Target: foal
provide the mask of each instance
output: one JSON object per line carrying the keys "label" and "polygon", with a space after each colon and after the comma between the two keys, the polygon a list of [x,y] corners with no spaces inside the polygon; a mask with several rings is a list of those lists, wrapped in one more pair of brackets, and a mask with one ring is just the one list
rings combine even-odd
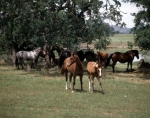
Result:
{"label": "foal", "polygon": [[[81,91],[83,90],[82,84],[83,84],[82,80],[83,76],[83,72],[84,70],[83,65],[78,56],[76,55],[73,54],[75,53],[71,53],[71,56],[65,59],[65,60],[62,66],[61,70],[61,74],[64,75],[65,73],[66,81],[66,89],[68,89],[67,84],[68,76],[68,72],[70,72],[70,78],[69,76],[70,81],[70,85],[72,92],[74,92],[74,88],[76,76],[78,75],[80,77]],[[72,82],[71,82],[72,80],[72,76],[73,78],[73,88],[72,86]]]}
{"label": "foal", "polygon": [[101,75],[102,77],[101,69],[102,71],[102,66],[98,63],[100,62],[88,62],[87,67],[89,82],[89,91],[91,91],[91,89],[90,85],[92,84],[92,93],[94,90],[94,78],[96,77],[98,80],[100,85],[101,91],[103,94],[104,92],[103,91],[102,84],[100,80]]}

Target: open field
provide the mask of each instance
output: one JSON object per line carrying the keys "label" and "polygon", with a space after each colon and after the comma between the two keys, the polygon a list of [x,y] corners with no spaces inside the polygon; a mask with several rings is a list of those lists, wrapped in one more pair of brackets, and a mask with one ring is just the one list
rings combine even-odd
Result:
{"label": "open field", "polygon": [[[144,75],[138,72],[131,72],[127,73],[125,70],[127,64],[116,64],[116,72],[117,73],[113,74],[111,68],[104,69],[103,72],[102,82],[105,94],[99,93],[99,86],[97,81],[95,78],[95,93],[88,92],[88,83],[87,72],[84,73],[83,82],[83,87],[84,91],[80,93],[80,87],[79,80],[77,77],[75,88],[75,93],[73,93],[69,90],[65,90],[65,77],[60,76],[60,70],[54,67],[48,71],[44,70],[39,71],[32,69],[30,73],[25,70],[18,70],[8,65],[1,65],[0,68],[0,117],[3,118],[55,118],[53,117],[62,118],[80,118],[96,118],[100,117],[105,118],[149,118],[150,114],[150,101],[149,103],[150,96],[149,92],[150,88],[150,80],[149,75]],[[133,68],[136,69],[136,63],[134,63]],[[86,65],[86,62],[83,63]]]}
{"label": "open field", "polygon": [[[95,78],[95,89],[94,93],[88,92],[88,78],[86,70],[86,66],[87,62],[84,61],[85,72],[83,78],[83,87],[84,91],[80,93],[80,85],[78,76],[76,80],[75,91],[73,94],[70,90],[65,90],[65,77],[60,75],[60,70],[56,67],[58,66],[54,66],[48,71],[45,70],[44,71],[42,61],[40,67],[42,68],[40,72],[35,69],[31,69],[31,72],[27,72],[27,69],[21,70],[23,69],[18,70],[12,67],[3,60],[1,60],[0,63],[0,118],[149,118],[150,114],[150,96],[149,92],[150,88],[150,74],[145,74],[137,70],[137,62],[133,63],[134,72],[126,72],[126,63],[124,64],[117,63],[115,67],[116,72],[112,74],[112,68],[103,69],[102,74],[102,83],[105,94],[99,92],[100,86]],[[132,35],[119,34],[112,38],[112,42],[111,46],[123,45],[122,47],[105,50],[109,53],[117,51],[123,52],[129,50],[128,48],[124,48],[124,46],[127,46],[127,41],[131,41]]]}

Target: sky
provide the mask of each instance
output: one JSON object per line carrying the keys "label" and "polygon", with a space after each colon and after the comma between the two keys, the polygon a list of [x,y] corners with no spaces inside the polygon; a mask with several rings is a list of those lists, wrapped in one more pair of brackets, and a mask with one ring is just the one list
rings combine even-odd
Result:
{"label": "sky", "polygon": [[126,27],[129,28],[135,27],[134,26],[134,21],[133,23],[134,17],[129,14],[133,13],[137,13],[139,9],[134,5],[136,4],[126,3],[122,3],[122,5],[120,9],[127,14],[122,14],[123,16],[122,21],[126,23]]}
{"label": "sky", "polygon": [[[135,4],[121,2],[123,0],[118,0],[120,1],[121,5],[120,9],[123,13],[120,14],[123,15],[122,19],[123,20],[121,21],[126,23],[126,27],[129,28],[135,27],[134,26],[134,21],[133,23],[134,17],[130,15],[132,14],[130,13],[137,13],[139,11],[139,7],[138,9]],[[116,24],[111,21],[109,20],[111,19],[107,19],[107,20],[104,21],[108,23],[111,25],[115,25]],[[111,1],[113,0],[109,0],[111,4],[113,4],[115,3]],[[106,3],[106,0],[101,0],[105,3]],[[100,11],[103,12],[103,11],[104,10]],[[125,13],[127,14],[124,14]]]}

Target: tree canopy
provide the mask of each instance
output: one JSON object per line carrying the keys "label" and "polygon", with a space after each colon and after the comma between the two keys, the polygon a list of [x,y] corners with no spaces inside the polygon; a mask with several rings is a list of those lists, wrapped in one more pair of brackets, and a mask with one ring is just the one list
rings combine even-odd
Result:
{"label": "tree canopy", "polygon": [[135,36],[135,43],[140,49],[148,51],[150,50],[150,1],[148,0],[124,0],[124,2],[128,2],[136,4],[136,7],[140,8],[138,9],[140,10],[136,13],[131,14],[135,17],[134,21],[135,25],[132,29],[133,32]]}
{"label": "tree canopy", "polygon": [[[108,24],[104,23],[104,20],[109,18],[111,20],[115,22],[119,25],[126,25],[121,21],[122,16],[119,8],[122,4],[118,0],[114,0],[110,2],[109,0],[102,0],[104,1],[98,0],[20,0],[1,0],[0,7],[0,27],[1,31],[0,36],[0,45],[1,49],[6,50],[11,46],[17,50],[22,47],[25,49],[29,49],[33,48],[37,46],[42,46],[44,43],[44,39],[47,40],[50,45],[57,43],[65,47],[72,47],[80,42],[90,42],[95,39],[102,40],[108,42],[103,44],[100,48],[105,48],[108,43],[110,38],[105,38],[110,36],[112,30]],[[103,10],[103,12],[99,11]]]}

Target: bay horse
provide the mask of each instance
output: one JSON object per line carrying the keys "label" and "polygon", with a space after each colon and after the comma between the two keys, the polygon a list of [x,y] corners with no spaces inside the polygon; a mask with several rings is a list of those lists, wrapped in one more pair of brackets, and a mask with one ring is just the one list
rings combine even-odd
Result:
{"label": "bay horse", "polygon": [[98,61],[96,62],[91,61],[87,63],[87,68],[89,83],[89,91],[91,91],[91,89],[90,85],[92,84],[92,93],[94,90],[94,78],[96,77],[99,82],[100,88],[102,90],[100,90],[103,94],[104,92],[103,91],[102,84],[100,80],[101,76],[102,76],[102,72],[100,71],[102,71],[102,67],[100,63]]}
{"label": "bay horse", "polygon": [[45,50],[44,52],[43,48],[39,47],[31,51],[18,51],[16,54],[16,63],[18,70],[19,68],[19,63],[22,67],[22,69],[24,69],[23,64],[23,60],[31,60],[31,67],[32,65],[37,67],[37,62],[40,55],[44,55],[45,54]]}
{"label": "bay horse", "polygon": [[107,61],[108,57],[108,53],[107,52],[103,52],[97,51],[97,55],[98,63],[99,61],[102,65],[104,62],[104,66]]}
{"label": "bay horse", "polygon": [[[70,82],[70,86],[73,93],[74,92],[74,88],[76,76],[78,75],[80,77],[81,91],[83,90],[83,85],[82,87],[83,83],[82,81],[84,69],[83,65],[78,56],[73,53],[71,53],[71,56],[65,59],[65,62],[64,60],[63,65],[61,69],[61,75],[64,75],[65,73],[66,81],[66,89],[68,89],[67,85],[68,77],[68,72],[70,73],[70,77],[69,78]],[[72,84],[72,76],[73,78],[73,87]]]}
{"label": "bay horse", "polygon": [[138,50],[130,50],[124,53],[119,52],[115,52],[108,57],[110,58],[108,58],[106,63],[105,66],[105,67],[109,65],[111,58],[113,62],[112,66],[113,72],[114,73],[115,72],[114,68],[116,64],[117,60],[118,61],[121,63],[126,63],[127,61],[127,71],[129,71],[128,68],[129,68],[129,64],[130,64],[131,72],[132,70],[132,63],[135,55],[136,56],[138,60],[139,58],[139,54]]}
{"label": "bay horse", "polygon": [[[63,50],[60,55],[59,60],[59,67],[61,68],[65,59],[68,57],[72,56],[71,55],[72,50],[71,50],[65,49],[67,50]],[[82,50],[75,52],[76,56],[77,54],[81,62],[85,59],[85,55],[83,51]]]}

